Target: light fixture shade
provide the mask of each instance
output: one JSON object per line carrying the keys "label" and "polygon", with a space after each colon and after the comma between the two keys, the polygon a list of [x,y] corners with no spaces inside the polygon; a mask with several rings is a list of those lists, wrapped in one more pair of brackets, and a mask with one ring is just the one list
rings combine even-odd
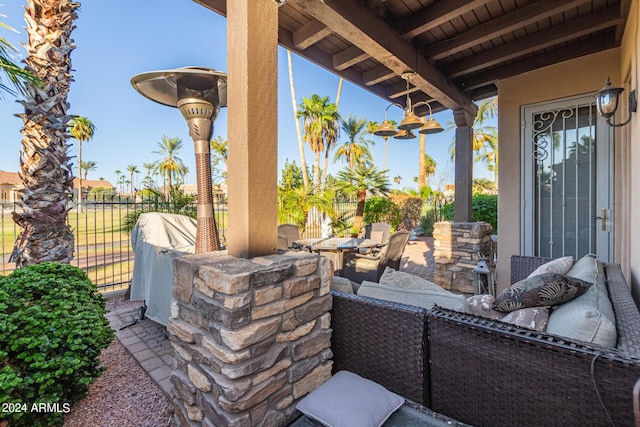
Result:
{"label": "light fixture shade", "polygon": [[374,133],[374,135],[385,137],[393,136],[396,135],[397,131],[395,127],[393,125],[389,120],[384,120]]}
{"label": "light fixture shade", "polygon": [[597,108],[600,115],[607,119],[611,118],[616,112],[618,105],[619,96],[625,89],[617,87],[612,87],[610,79],[607,78],[605,86],[595,94],[596,100]]}
{"label": "light fixture shade", "polygon": [[[203,91],[213,96],[211,103],[219,107],[227,107],[227,77],[225,73],[204,67],[193,66],[172,69],[147,72],[136,75],[131,79],[131,83],[135,90],[154,102],[173,107],[179,107],[178,102],[181,97],[188,97],[189,93],[179,93],[179,83],[185,83],[180,86],[195,91]],[[215,87],[212,92],[211,86]]]}
{"label": "light fixture shade", "polygon": [[445,130],[443,128],[433,117],[430,117],[422,127],[419,131],[420,134],[432,134],[439,133]]}
{"label": "light fixture shade", "polygon": [[416,135],[410,130],[400,129],[394,136],[395,139],[402,139],[400,140],[412,139],[416,138]]}
{"label": "light fixture shade", "polygon": [[410,130],[420,128],[423,124],[419,117],[418,117],[410,110],[405,116],[398,127],[399,129],[404,130]]}

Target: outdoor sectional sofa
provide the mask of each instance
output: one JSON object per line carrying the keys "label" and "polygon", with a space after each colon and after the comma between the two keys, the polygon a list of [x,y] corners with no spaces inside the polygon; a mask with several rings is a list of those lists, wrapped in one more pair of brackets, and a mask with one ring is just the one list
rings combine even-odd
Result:
{"label": "outdoor sectional sofa", "polygon": [[[332,314],[334,371],[347,370],[372,380],[412,401],[462,422],[478,426],[621,425],[634,425],[633,389],[640,376],[640,314],[632,298],[619,266],[615,264],[604,264],[606,283],[615,314],[618,337],[616,349],[580,342],[474,315],[436,307],[428,309],[334,291]],[[542,258],[514,256],[512,260],[512,283],[524,278],[537,267],[550,260]]]}

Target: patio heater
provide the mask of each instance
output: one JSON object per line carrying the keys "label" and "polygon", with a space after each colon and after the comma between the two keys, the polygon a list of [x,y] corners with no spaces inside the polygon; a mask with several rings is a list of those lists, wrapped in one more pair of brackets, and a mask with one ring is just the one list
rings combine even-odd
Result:
{"label": "patio heater", "polygon": [[187,121],[190,134],[194,142],[197,182],[197,228],[195,253],[199,253],[220,250],[220,244],[213,209],[213,201],[210,156],[210,143],[213,131],[213,124],[221,107],[225,107],[227,102],[226,74],[209,68],[201,67],[184,67],[173,69],[142,73],[132,77],[131,84],[138,92],[147,98],[164,105],[178,108]]}

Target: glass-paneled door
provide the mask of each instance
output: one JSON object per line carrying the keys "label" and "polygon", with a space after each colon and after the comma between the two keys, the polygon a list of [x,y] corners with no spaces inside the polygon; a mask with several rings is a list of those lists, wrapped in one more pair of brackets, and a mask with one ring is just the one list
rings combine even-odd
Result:
{"label": "glass-paneled door", "polygon": [[588,253],[596,253],[601,261],[613,260],[613,149],[611,129],[597,113],[593,95],[523,107],[522,194],[522,254],[546,257],[556,257],[571,255],[576,259]]}

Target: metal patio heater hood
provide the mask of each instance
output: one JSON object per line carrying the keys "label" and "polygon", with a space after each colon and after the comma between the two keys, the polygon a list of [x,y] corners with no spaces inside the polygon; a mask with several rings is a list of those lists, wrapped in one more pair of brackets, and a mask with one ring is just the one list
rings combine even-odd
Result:
{"label": "metal patio heater hood", "polygon": [[187,121],[190,134],[194,142],[197,182],[197,216],[196,253],[220,250],[220,244],[213,209],[213,202],[210,155],[210,143],[213,131],[213,124],[221,107],[225,107],[227,103],[227,93],[226,74],[209,68],[201,67],[184,67],[168,70],[153,71],[139,74],[130,79],[132,86],[146,98],[164,105],[178,108]]}

